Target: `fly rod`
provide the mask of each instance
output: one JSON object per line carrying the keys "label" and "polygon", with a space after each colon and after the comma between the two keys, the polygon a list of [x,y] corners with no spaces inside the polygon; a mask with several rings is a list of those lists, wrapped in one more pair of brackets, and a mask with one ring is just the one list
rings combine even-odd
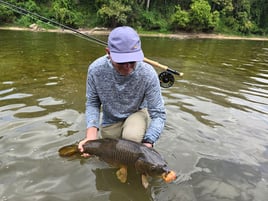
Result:
{"label": "fly rod", "polygon": [[[12,10],[20,14],[25,15],[29,14],[33,19],[36,19],[41,21],[45,23],[50,23],[55,26],[71,31],[75,33],[79,36],[92,42],[94,42],[98,44],[103,46],[107,46],[107,43],[99,39],[89,35],[83,33],[75,29],[60,23],[56,21],[45,17],[20,7],[14,5],[10,3],[0,0],[0,3]],[[160,84],[162,87],[167,88],[173,85],[174,83],[174,77],[172,74],[183,76],[183,73],[169,68],[168,66],[164,65],[152,60],[145,57],[144,62],[151,64],[151,65],[160,69],[164,70],[165,71],[159,74]]]}

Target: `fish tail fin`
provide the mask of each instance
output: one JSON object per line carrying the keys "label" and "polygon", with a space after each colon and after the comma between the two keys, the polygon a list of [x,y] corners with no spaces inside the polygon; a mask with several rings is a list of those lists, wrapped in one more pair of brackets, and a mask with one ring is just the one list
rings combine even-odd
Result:
{"label": "fish tail fin", "polygon": [[70,157],[81,152],[79,151],[78,146],[77,144],[71,144],[73,145],[68,145],[60,148],[58,151],[60,156],[63,157]]}

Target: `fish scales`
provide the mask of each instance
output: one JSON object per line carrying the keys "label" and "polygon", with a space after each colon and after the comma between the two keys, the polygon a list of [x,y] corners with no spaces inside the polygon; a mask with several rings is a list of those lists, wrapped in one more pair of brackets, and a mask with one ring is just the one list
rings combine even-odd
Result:
{"label": "fish scales", "polygon": [[126,143],[126,141],[119,141],[116,145],[115,151],[116,155],[116,160],[120,161],[124,161],[125,164],[134,164],[140,156],[140,150],[135,146],[132,145],[134,144]]}
{"label": "fish scales", "polygon": [[[87,154],[98,156],[102,160],[103,160],[111,165],[118,166],[126,166],[126,167],[122,167],[118,170],[119,174],[119,181],[125,181],[123,176],[121,175],[125,172],[121,172],[121,168],[125,168],[133,165],[135,169],[144,176],[160,176],[166,183],[174,181],[177,178],[176,173],[168,168],[167,163],[164,159],[155,149],[149,148],[142,144],[128,140],[118,139],[112,139],[109,138],[105,139],[90,140],[83,145],[84,150],[83,153],[89,153]],[[70,146],[66,146],[59,149],[60,156],[65,157],[71,156],[74,154],[79,153],[78,145],[72,145]]]}
{"label": "fish scales", "polygon": [[109,163],[120,165],[134,165],[135,163],[141,155],[141,151],[139,148],[138,144],[132,143],[128,143],[128,141],[119,141],[115,139],[101,139],[103,140],[88,141],[84,146],[84,152],[89,153],[89,154],[98,156],[101,159]]}

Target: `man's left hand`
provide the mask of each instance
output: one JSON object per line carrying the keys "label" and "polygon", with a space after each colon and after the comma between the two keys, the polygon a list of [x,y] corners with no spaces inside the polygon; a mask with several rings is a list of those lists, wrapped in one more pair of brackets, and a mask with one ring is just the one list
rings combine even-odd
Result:
{"label": "man's left hand", "polygon": [[152,144],[148,143],[143,143],[144,145],[150,148],[154,147],[153,146]]}

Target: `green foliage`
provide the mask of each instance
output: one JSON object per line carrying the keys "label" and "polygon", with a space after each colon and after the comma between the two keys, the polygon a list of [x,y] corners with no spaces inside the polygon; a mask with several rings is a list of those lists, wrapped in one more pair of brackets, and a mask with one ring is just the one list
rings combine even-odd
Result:
{"label": "green foliage", "polygon": [[[172,30],[195,31],[212,32],[212,31],[233,33],[246,34],[266,34],[268,31],[268,0],[175,0],[170,0],[166,1],[158,0],[151,1],[143,0],[118,0],[116,1],[110,0],[20,0],[9,0],[8,2],[61,23],[75,28],[84,27],[103,26],[111,28],[121,25],[128,25],[141,30],[151,30],[165,32]],[[28,26],[32,23],[41,23],[29,16],[25,15],[19,14],[5,7],[0,2],[0,24],[14,23],[19,25]]]}
{"label": "green foliage", "polygon": [[32,24],[36,21],[33,19],[32,19],[30,15],[26,15],[22,16],[22,17],[17,19],[16,23],[20,26],[26,27],[30,27],[28,26]]}
{"label": "green foliage", "polygon": [[210,31],[217,27],[219,20],[219,12],[217,11],[211,12],[211,8],[208,2],[204,0],[194,0],[190,7],[189,11],[182,10],[180,6],[178,5],[174,8],[176,8],[176,12],[171,16],[172,27],[175,29],[185,30],[200,31]]}
{"label": "green foliage", "polygon": [[257,27],[258,34],[263,34],[268,33],[268,0],[251,0],[251,5],[250,14],[251,18],[255,23]]}
{"label": "green foliage", "polygon": [[151,11],[146,11],[142,13],[140,19],[141,24],[146,25],[145,30],[160,30],[161,32],[165,32],[167,31],[167,27],[168,25],[167,21],[162,18],[161,19],[161,15],[159,15],[155,12]]}
{"label": "green foliage", "polygon": [[[22,15],[19,17],[15,12],[14,16],[16,16],[13,18],[15,23],[18,26],[28,27],[28,26],[36,21],[32,16],[28,14],[26,15]],[[15,5],[15,2],[16,2],[16,6],[18,6],[27,10],[31,12],[37,13],[41,10],[40,9],[35,2],[36,1],[30,0],[26,1],[21,1],[17,2],[17,1],[13,2]]]}
{"label": "green foliage", "polygon": [[219,16],[217,11],[214,11],[214,13],[211,13],[211,8],[208,2],[204,0],[194,0],[190,7],[191,7],[191,9],[189,13],[190,17],[190,26],[192,30],[197,31],[210,31],[214,29],[219,19],[218,18]]}
{"label": "green foliage", "polygon": [[[229,1],[225,8],[221,14],[221,21],[224,22],[224,25],[229,27],[229,29],[233,31],[233,32],[245,34],[257,33],[261,32],[257,25],[252,19],[251,10],[251,5],[250,0],[242,0],[238,1],[232,1],[232,5]],[[257,19],[257,18],[258,17],[254,18]]]}
{"label": "green foliage", "polygon": [[215,10],[219,11],[222,16],[226,16],[231,15],[234,8],[233,9],[233,5],[232,0],[211,0],[210,6],[211,4],[212,11],[216,11]]}
{"label": "green foliage", "polygon": [[73,8],[75,7],[73,2],[69,0],[54,0],[52,4],[52,11],[54,14],[54,16],[55,20],[60,22],[61,23],[75,27],[79,27],[80,26],[78,25],[83,23],[83,18],[82,14],[78,11],[77,11]]}
{"label": "green foliage", "polygon": [[13,11],[0,4],[0,25],[1,25],[9,23],[14,22],[15,18]]}
{"label": "green foliage", "polygon": [[19,1],[17,4],[17,6],[24,8],[27,10],[28,10],[32,12],[39,12],[40,10],[40,9],[35,2],[36,1],[30,0],[26,1],[28,0],[24,1]]}
{"label": "green foliage", "polygon": [[132,9],[131,6],[126,5],[125,6],[124,1],[110,1],[106,3],[108,4],[103,4],[101,8],[99,9],[97,13],[100,20],[103,24],[104,26],[115,27],[119,25],[126,25],[128,21],[127,22],[128,17],[128,13],[131,13]]}
{"label": "green foliage", "polygon": [[185,30],[186,30],[188,26],[190,21],[190,17],[188,12],[184,10],[181,9],[180,5],[176,5],[178,6],[175,6],[176,11],[175,12],[171,17],[172,28],[176,30],[182,30],[180,29]]}
{"label": "green foliage", "polygon": [[[17,2],[17,6],[18,6],[25,9],[30,11],[31,12],[37,13],[41,10],[40,9],[35,2],[36,1],[30,0],[26,1],[21,1]],[[31,15],[27,14],[28,15],[23,15],[20,17],[15,19],[17,20],[14,22],[20,26],[23,26],[28,27],[28,26],[36,21]]]}

